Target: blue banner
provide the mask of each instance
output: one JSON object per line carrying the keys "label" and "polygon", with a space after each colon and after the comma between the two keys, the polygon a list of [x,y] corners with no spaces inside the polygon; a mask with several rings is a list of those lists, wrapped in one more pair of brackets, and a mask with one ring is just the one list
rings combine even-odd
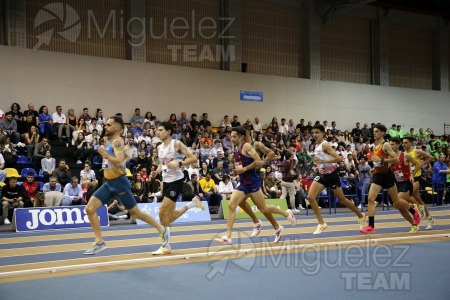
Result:
{"label": "blue banner", "polygon": [[245,91],[240,90],[240,100],[243,101],[262,102],[263,102],[263,92]]}
{"label": "blue banner", "polygon": [[[181,216],[176,220],[172,223],[200,222],[205,221],[211,221],[211,217],[209,211],[208,203],[206,201],[202,201],[206,209],[203,211],[199,208],[192,208],[187,211]],[[140,210],[146,212],[155,218],[159,223],[159,208],[161,203],[139,203],[138,205]],[[190,202],[176,202],[176,208],[180,208],[184,206]],[[141,220],[137,220],[137,224],[139,225],[148,224]]]}
{"label": "blue banner", "polygon": [[[71,206],[49,207],[23,208],[16,209],[14,214],[15,218],[16,232],[54,229],[60,229],[86,227],[90,227],[90,223],[88,217],[85,212],[85,205],[80,206]],[[100,226],[109,226],[108,214],[106,205],[100,207],[97,211],[100,222]]]}

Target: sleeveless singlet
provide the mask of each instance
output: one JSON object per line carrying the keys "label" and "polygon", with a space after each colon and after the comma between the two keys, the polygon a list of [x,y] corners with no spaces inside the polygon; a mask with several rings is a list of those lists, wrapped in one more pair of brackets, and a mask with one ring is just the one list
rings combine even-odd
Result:
{"label": "sleeveless singlet", "polygon": [[[320,174],[330,174],[336,170],[339,164],[335,163],[324,163],[318,165],[318,170]],[[314,149],[314,156],[319,158],[322,160],[332,159],[334,157],[325,153],[323,150],[323,144],[329,142],[324,141]]]}
{"label": "sleeveless singlet", "polygon": [[[423,169],[419,168],[416,170],[414,165],[410,165],[411,172],[415,178],[422,175],[422,170]],[[419,163],[421,163],[421,161],[420,156],[419,158],[416,152],[416,149],[414,148],[413,150],[408,153],[411,157],[411,158]]]}
{"label": "sleeveless singlet", "polygon": [[[260,182],[260,178],[257,174],[255,169],[251,169],[239,175],[239,178],[240,184],[245,185],[251,185]],[[236,165],[241,164],[243,168],[251,164],[254,160],[250,157],[248,157],[242,154],[242,149],[242,145],[234,154]]]}
{"label": "sleeveless singlet", "polygon": [[401,152],[399,156],[399,162],[395,163],[391,165],[391,169],[393,172],[395,176],[396,181],[399,182],[405,182],[409,180],[411,175],[410,168],[409,164],[405,164],[405,157],[404,152]]}
{"label": "sleeveless singlet", "polygon": [[[388,163],[384,162],[384,164],[381,164],[381,162],[373,162],[374,168],[374,173],[386,173],[388,169],[389,168]],[[384,153],[382,149],[385,142],[384,140],[379,146],[373,148],[373,155],[384,158],[384,159],[389,158],[389,155],[385,153]]]}
{"label": "sleeveless singlet", "polygon": [[177,153],[175,149],[175,141],[173,138],[165,149],[164,144],[160,145],[158,153],[159,160],[162,165],[162,173],[163,181],[168,183],[176,181],[184,178],[184,174],[180,167],[174,168],[176,169],[170,170],[167,166],[167,164],[174,160],[178,161],[182,161],[183,156]]}
{"label": "sleeveless singlet", "polygon": [[[122,164],[122,168],[116,168],[118,167],[110,162],[109,161],[109,160],[104,157],[103,156],[102,165],[102,169],[114,169],[116,172],[116,170],[123,175],[127,172],[125,172],[125,166],[126,162],[125,160]],[[115,157],[115,155],[112,144],[114,143],[110,142],[105,147],[106,152],[112,156]],[[109,179],[114,179],[112,178],[106,178]]]}

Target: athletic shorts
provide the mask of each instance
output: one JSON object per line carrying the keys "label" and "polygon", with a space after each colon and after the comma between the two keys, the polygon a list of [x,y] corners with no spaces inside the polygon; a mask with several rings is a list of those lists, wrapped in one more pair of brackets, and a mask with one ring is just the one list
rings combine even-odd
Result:
{"label": "athletic shorts", "polygon": [[168,198],[175,202],[177,201],[178,196],[182,191],[183,183],[184,179],[181,179],[176,181],[170,182],[163,182],[163,188],[162,192],[163,196]]}
{"label": "athletic shorts", "polygon": [[257,192],[261,187],[261,181],[258,181],[253,183],[250,185],[246,185],[240,184],[236,187],[236,191],[237,190],[244,192],[247,196],[247,194],[251,194]]}
{"label": "athletic shorts", "polygon": [[335,171],[329,174],[321,174],[320,176],[316,176],[314,179],[314,181],[315,181],[325,186],[325,187],[329,187],[332,189],[340,188],[341,187],[340,180],[337,168]]}
{"label": "athletic shorts", "polygon": [[127,209],[131,209],[135,207],[137,203],[134,197],[131,192],[131,186],[129,181],[127,177],[123,176],[118,177],[113,179],[107,179],[105,183],[97,190],[94,192],[93,196],[97,198],[104,204],[108,204],[113,197],[117,197],[120,201]]}
{"label": "athletic shorts", "polygon": [[407,180],[408,181],[398,182],[396,183],[397,187],[399,193],[403,192],[404,193],[409,193],[407,194],[412,195],[413,191],[413,185],[411,181]]}
{"label": "athletic shorts", "polygon": [[396,184],[395,177],[395,176],[391,169],[389,169],[387,173],[383,174],[375,173],[372,178],[372,183],[380,186],[384,189],[388,189],[392,187]]}
{"label": "athletic shorts", "polygon": [[422,176],[418,176],[414,177],[414,182],[419,182],[423,179]]}

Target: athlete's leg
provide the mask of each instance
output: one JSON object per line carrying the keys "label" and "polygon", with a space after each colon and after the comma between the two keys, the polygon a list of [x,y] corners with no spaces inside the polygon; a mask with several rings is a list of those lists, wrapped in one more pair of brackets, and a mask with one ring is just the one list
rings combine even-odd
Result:
{"label": "athlete's leg", "polygon": [[358,216],[358,218],[363,218],[364,216],[360,211],[355,205],[353,202],[346,198],[341,187],[340,187],[332,190],[334,194],[338,199],[340,204],[345,206],[348,208]]}
{"label": "athlete's leg", "polygon": [[313,181],[313,182],[308,192],[307,198],[314,212],[319,223],[319,224],[323,224],[325,223],[321,215],[320,209],[318,204],[316,198],[323,190],[326,187],[317,181]]}
{"label": "athlete's leg", "polygon": [[413,183],[413,195],[412,195],[419,205],[423,205],[427,218],[431,216],[430,215],[427,205],[426,205],[421,197],[419,189],[420,189],[420,184],[418,181]]}
{"label": "athlete's leg", "polygon": [[227,228],[226,235],[228,239],[231,239],[232,231],[235,219],[235,213],[236,209],[240,204],[243,201],[247,198],[247,195],[242,191],[235,189],[232,193],[228,208],[229,212],[229,215],[227,221]]}
{"label": "athlete's leg", "polygon": [[[389,196],[392,198],[393,206],[397,209],[398,209],[402,216],[412,225],[416,225],[410,211],[412,208],[411,204],[408,203],[405,199],[401,198],[398,192],[396,185],[395,185],[388,189]],[[405,196],[403,197],[409,198],[409,193],[403,193],[401,194]]]}
{"label": "athlete's leg", "polygon": [[164,228],[149,214],[140,210],[137,204],[136,206],[130,209],[128,209],[128,211],[133,218],[142,220],[143,221],[157,229],[159,233],[163,233],[164,232]]}
{"label": "athlete's leg", "polygon": [[103,239],[102,234],[100,228],[100,223],[97,212],[97,209],[101,207],[103,204],[97,197],[93,196],[91,196],[88,203],[85,208],[86,213],[90,222],[91,227],[93,231],[95,238],[95,242],[100,245],[103,241]]}

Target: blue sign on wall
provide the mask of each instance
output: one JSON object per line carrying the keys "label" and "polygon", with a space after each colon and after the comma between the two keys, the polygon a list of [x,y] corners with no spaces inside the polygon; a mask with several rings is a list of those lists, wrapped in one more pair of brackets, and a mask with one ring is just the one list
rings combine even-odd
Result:
{"label": "blue sign on wall", "polygon": [[[16,209],[14,214],[15,216],[16,232],[26,231],[56,229],[69,228],[90,227],[90,223],[88,217],[85,212],[85,205],[80,206],[71,206],[49,207],[23,208]],[[106,205],[100,207],[97,211],[100,222],[100,226],[109,226],[108,214]]]}
{"label": "blue sign on wall", "polygon": [[[206,201],[202,201],[206,209],[203,211],[199,208],[192,208],[187,211],[181,216],[173,222],[176,223],[196,222],[201,221],[211,221],[211,217],[209,211],[208,204]],[[139,203],[138,205],[140,210],[146,212],[152,216],[159,222],[159,208],[161,203]],[[176,202],[176,208],[180,208],[184,206],[190,202]],[[139,225],[148,224],[140,220],[137,220],[137,224]]]}
{"label": "blue sign on wall", "polygon": [[245,91],[240,90],[240,100],[243,101],[262,102],[263,102],[263,92]]}

